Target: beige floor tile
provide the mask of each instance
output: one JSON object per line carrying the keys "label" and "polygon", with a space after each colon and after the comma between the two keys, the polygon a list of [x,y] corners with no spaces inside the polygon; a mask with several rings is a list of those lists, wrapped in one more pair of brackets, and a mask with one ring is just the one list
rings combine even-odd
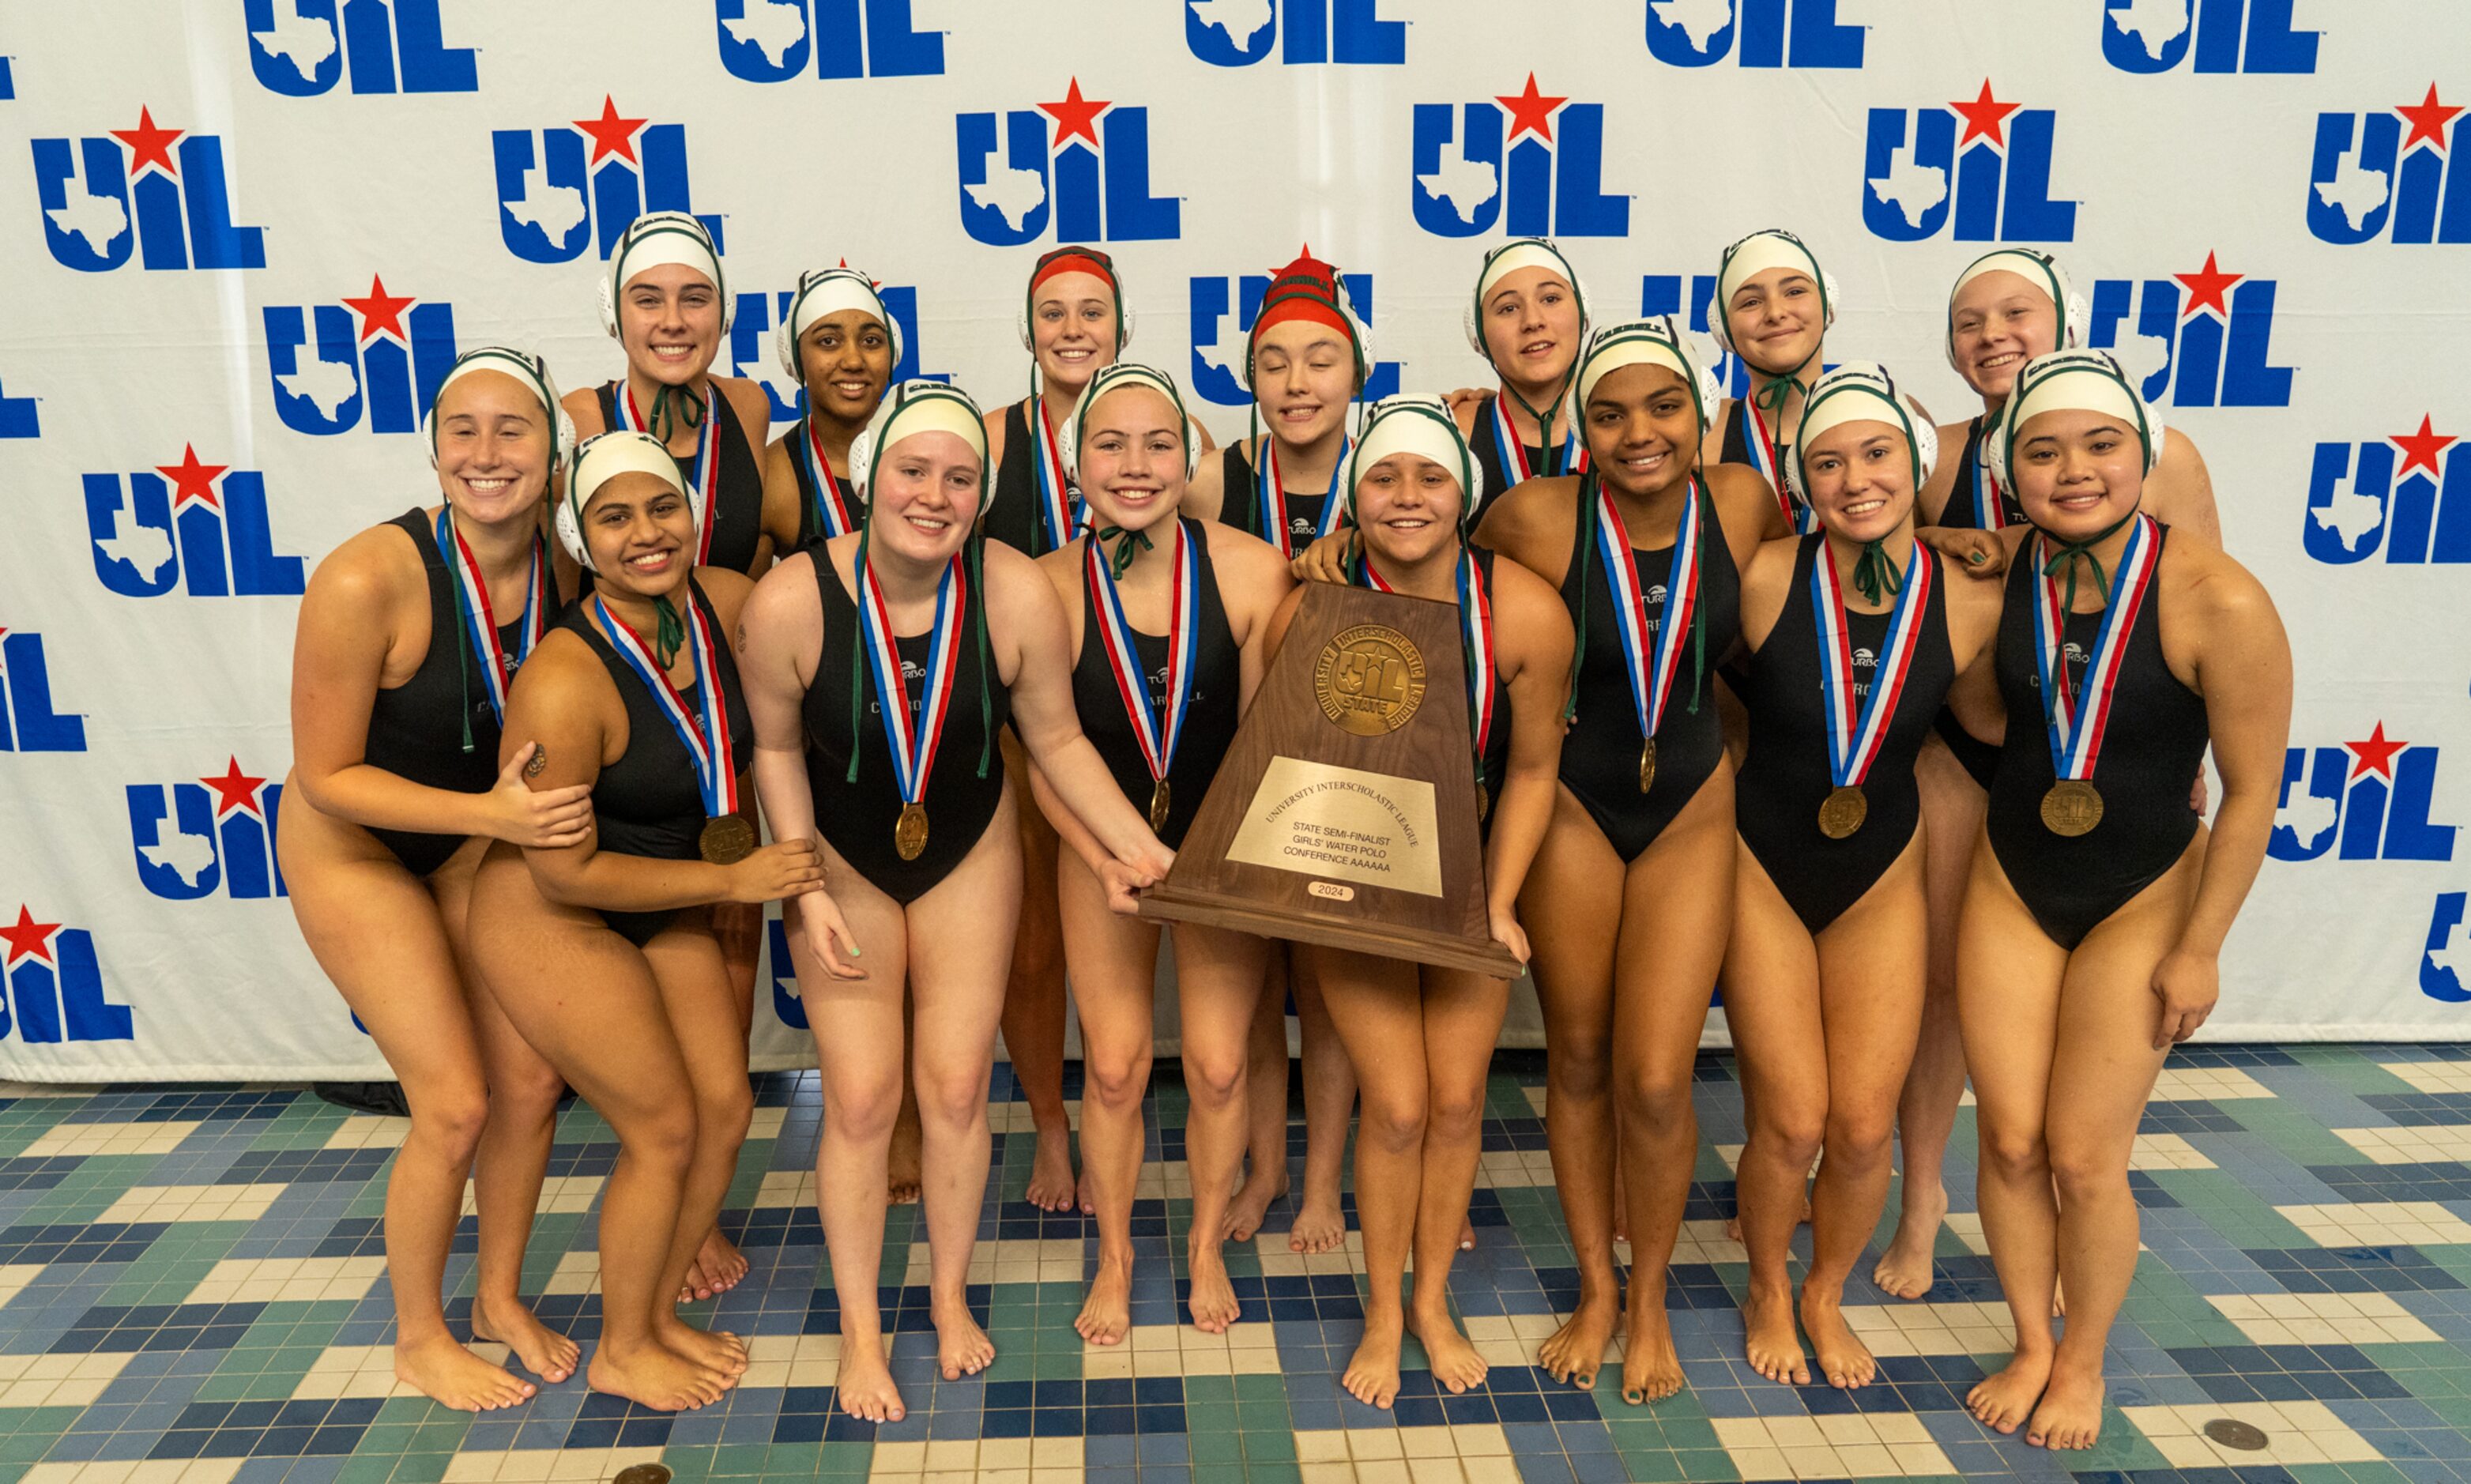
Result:
{"label": "beige floor tile", "polygon": [[36,1138],[21,1153],[25,1157],[158,1155],[171,1152],[201,1124],[197,1120],[152,1122],[81,1122],[57,1124]]}

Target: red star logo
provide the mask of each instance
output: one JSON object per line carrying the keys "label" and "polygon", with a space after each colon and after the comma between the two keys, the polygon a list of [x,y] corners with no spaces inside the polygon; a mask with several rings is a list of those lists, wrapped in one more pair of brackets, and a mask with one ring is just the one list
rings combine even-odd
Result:
{"label": "red star logo", "polygon": [[2402,152],[2407,153],[2417,143],[2425,141],[2440,152],[2446,151],[2448,124],[2464,110],[2462,106],[2443,106],[2438,101],[2436,88],[2432,82],[2423,101],[2417,105],[2397,106],[2395,111],[2412,126],[2402,144]]}
{"label": "red star logo", "polygon": [[217,793],[216,815],[219,819],[235,808],[244,809],[262,819],[264,815],[257,802],[256,791],[266,781],[263,777],[254,777],[242,773],[234,757],[228,763],[226,774],[219,777],[204,777],[198,780]]}
{"label": "red star logo", "polygon": [[1084,99],[1075,77],[1070,82],[1066,99],[1058,102],[1036,104],[1037,107],[1050,115],[1057,122],[1052,146],[1059,147],[1075,135],[1083,136],[1094,149],[1100,143],[1094,125],[1097,116],[1110,106],[1112,101]]}
{"label": "red star logo", "polygon": [[60,929],[60,923],[39,923],[34,920],[26,907],[21,905],[19,917],[14,927],[0,927],[0,940],[5,940],[9,946],[6,962],[12,966],[21,957],[31,954],[47,963],[55,963],[50,945],[50,937]]}
{"label": "red star logo", "polygon": [[189,500],[197,499],[211,506],[220,507],[213,482],[227,470],[229,466],[204,465],[195,454],[193,446],[185,445],[182,463],[175,466],[156,466],[156,471],[175,483],[174,508]]}
{"label": "red star logo", "polygon": [[1512,123],[1505,139],[1505,145],[1516,140],[1522,132],[1532,130],[1547,142],[1552,141],[1551,113],[1567,101],[1566,96],[1541,95],[1532,72],[1528,76],[1522,94],[1514,96],[1496,96],[1495,101],[1509,110]]}
{"label": "red star logo", "polygon": [[630,163],[639,163],[633,136],[647,122],[647,118],[628,118],[620,116],[610,95],[604,95],[604,108],[599,119],[572,121],[576,127],[592,137],[594,147],[589,166],[596,169],[601,160],[612,154],[621,156]]}
{"label": "red star logo", "polygon": [[2392,779],[2391,763],[2393,756],[2411,745],[2408,742],[2387,740],[2380,719],[2368,740],[2343,742],[2343,746],[2354,753],[2358,761],[2348,777],[2355,779],[2371,770]]}
{"label": "red star logo", "polygon": [[2210,250],[2205,263],[2200,272],[2173,274],[2188,290],[2188,297],[2182,312],[2183,320],[2209,307],[2218,317],[2227,319],[2226,291],[2247,275],[2224,272],[2219,270],[2215,253]]}
{"label": "red star logo", "polygon": [[131,174],[142,171],[152,164],[159,167],[165,174],[177,177],[177,169],[169,153],[172,143],[186,131],[158,128],[151,118],[151,108],[142,107],[139,125],[133,130],[108,131],[134,152]]}
{"label": "red star logo", "polygon": [[365,297],[343,297],[341,301],[361,316],[362,324],[359,341],[365,343],[376,333],[388,333],[399,341],[408,341],[408,334],[402,321],[402,312],[414,301],[414,297],[389,295],[383,286],[382,277],[373,274],[371,290]]}
{"label": "red star logo", "polygon": [[2404,458],[2395,477],[2404,478],[2415,466],[2425,468],[2432,480],[2441,480],[2442,473],[2437,460],[2438,455],[2459,438],[2455,436],[2434,435],[2430,419],[2425,413],[2417,433],[2393,436],[2389,440],[2403,452]]}
{"label": "red star logo", "polygon": [[1947,106],[1965,120],[1965,129],[1956,147],[1961,151],[1976,138],[1987,138],[1993,146],[2005,150],[2004,122],[2020,105],[1995,102],[1989,83],[1986,79],[1976,100],[1951,102]]}

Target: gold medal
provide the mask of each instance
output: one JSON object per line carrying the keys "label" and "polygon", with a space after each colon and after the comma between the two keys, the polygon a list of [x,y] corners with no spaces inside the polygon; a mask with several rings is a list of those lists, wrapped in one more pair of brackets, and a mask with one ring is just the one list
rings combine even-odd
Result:
{"label": "gold medal", "polygon": [[1492,797],[1490,787],[1480,782],[1477,787],[1478,804],[1478,820],[1480,824],[1488,818]]}
{"label": "gold medal", "polygon": [[1847,838],[1859,831],[1867,820],[1867,799],[1860,786],[1840,786],[1833,789],[1824,801],[1818,813],[1819,829],[1826,838],[1839,840]]}
{"label": "gold medal", "polygon": [[707,862],[723,865],[735,864],[750,856],[757,845],[757,833],[751,822],[741,815],[731,813],[708,818],[701,829],[697,842],[699,855]]}
{"label": "gold medal", "polygon": [[1170,791],[1168,782],[1164,777],[1155,783],[1148,809],[1148,826],[1154,834],[1162,829],[1170,812]]}
{"label": "gold medal", "polygon": [[903,861],[915,860],[924,853],[929,836],[929,819],[923,804],[912,803],[905,806],[896,823],[895,834],[896,852]]}
{"label": "gold medal", "polygon": [[1652,790],[1657,769],[1657,742],[1651,736],[1644,742],[1640,756],[1638,778],[1640,790],[1643,794]]}
{"label": "gold medal", "polygon": [[2040,805],[2041,820],[2051,832],[2064,837],[2077,837],[2088,834],[2101,823],[2104,813],[2104,802],[2093,783],[2081,780],[2059,780],[2044,795]]}

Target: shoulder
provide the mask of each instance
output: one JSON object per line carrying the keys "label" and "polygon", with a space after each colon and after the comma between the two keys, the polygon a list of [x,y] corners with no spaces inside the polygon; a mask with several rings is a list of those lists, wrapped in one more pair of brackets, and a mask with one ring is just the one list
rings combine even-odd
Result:
{"label": "shoulder", "polygon": [[310,601],[358,610],[376,611],[425,588],[424,563],[419,551],[408,534],[390,522],[357,532],[318,563],[306,589]]}
{"label": "shoulder", "polygon": [[1550,558],[1542,548],[1566,537],[1573,528],[1582,480],[1574,475],[1527,480],[1507,489],[1487,509],[1478,524],[1477,535],[1482,543],[1507,554],[1512,560],[1540,563]]}
{"label": "shoulder", "polygon": [[745,616],[750,620],[785,618],[802,611],[819,611],[814,559],[810,550],[801,550],[780,559],[763,577],[755,580],[743,601]]}
{"label": "shoulder", "polygon": [[561,396],[561,405],[575,422],[578,436],[586,436],[608,430],[600,410],[598,385],[577,388]]}
{"label": "shoulder", "polygon": [[1557,590],[1541,576],[1510,557],[1495,553],[1491,596],[1494,604],[1497,629],[1507,621],[1522,627],[1533,625],[1548,631],[1558,629],[1566,633],[1571,624]]}
{"label": "shoulder", "polygon": [[1211,560],[1220,578],[1222,588],[1232,582],[1248,583],[1285,578],[1289,564],[1268,542],[1218,521],[1201,521],[1201,526]]}
{"label": "shoulder", "polygon": [[1083,544],[1088,537],[1080,536],[1064,546],[1033,559],[1033,564],[1047,578],[1059,596],[1069,595],[1077,587],[1083,556]]}
{"label": "shoulder", "polygon": [[738,377],[713,377],[714,382],[750,436],[760,444],[770,427],[771,412],[769,397],[762,386],[750,379]]}
{"label": "shoulder", "polygon": [[553,627],[516,671],[509,694],[510,703],[520,702],[548,716],[558,716],[615,691],[604,665],[583,637],[566,626]]}
{"label": "shoulder", "polygon": [[725,630],[731,627],[756,583],[741,573],[729,569],[705,567],[694,569],[693,578]]}
{"label": "shoulder", "polygon": [[1765,591],[1773,584],[1788,582],[1799,559],[1802,539],[1797,535],[1761,541],[1754,550],[1743,572],[1744,585]]}
{"label": "shoulder", "polygon": [[1763,519],[1766,507],[1775,500],[1775,492],[1762,475],[1746,465],[1728,463],[1704,464],[1699,475],[1719,508],[1720,515],[1729,519],[1736,515]]}
{"label": "shoulder", "polygon": [[2203,474],[2207,467],[2204,459],[2192,438],[2176,426],[2166,426],[2164,433],[2164,449],[2156,470],[2157,474],[2171,472],[2185,474]]}
{"label": "shoulder", "polygon": [[2194,613],[2208,621],[2247,623],[2274,611],[2271,600],[2264,585],[2243,564],[2223,551],[2195,541],[2177,539],[2176,530],[2164,547],[2157,575],[2165,591],[2186,601]]}

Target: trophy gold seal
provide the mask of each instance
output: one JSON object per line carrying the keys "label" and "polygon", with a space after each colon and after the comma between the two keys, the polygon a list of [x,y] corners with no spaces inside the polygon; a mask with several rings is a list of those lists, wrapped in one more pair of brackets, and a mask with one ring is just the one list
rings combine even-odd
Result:
{"label": "trophy gold seal", "polygon": [[1426,676],[1424,661],[1416,645],[1403,633],[1383,624],[1356,624],[1335,633],[1321,650],[1313,672],[1316,695],[1325,718],[1347,732],[1361,737],[1380,737],[1397,731],[1414,717],[1424,697]]}

